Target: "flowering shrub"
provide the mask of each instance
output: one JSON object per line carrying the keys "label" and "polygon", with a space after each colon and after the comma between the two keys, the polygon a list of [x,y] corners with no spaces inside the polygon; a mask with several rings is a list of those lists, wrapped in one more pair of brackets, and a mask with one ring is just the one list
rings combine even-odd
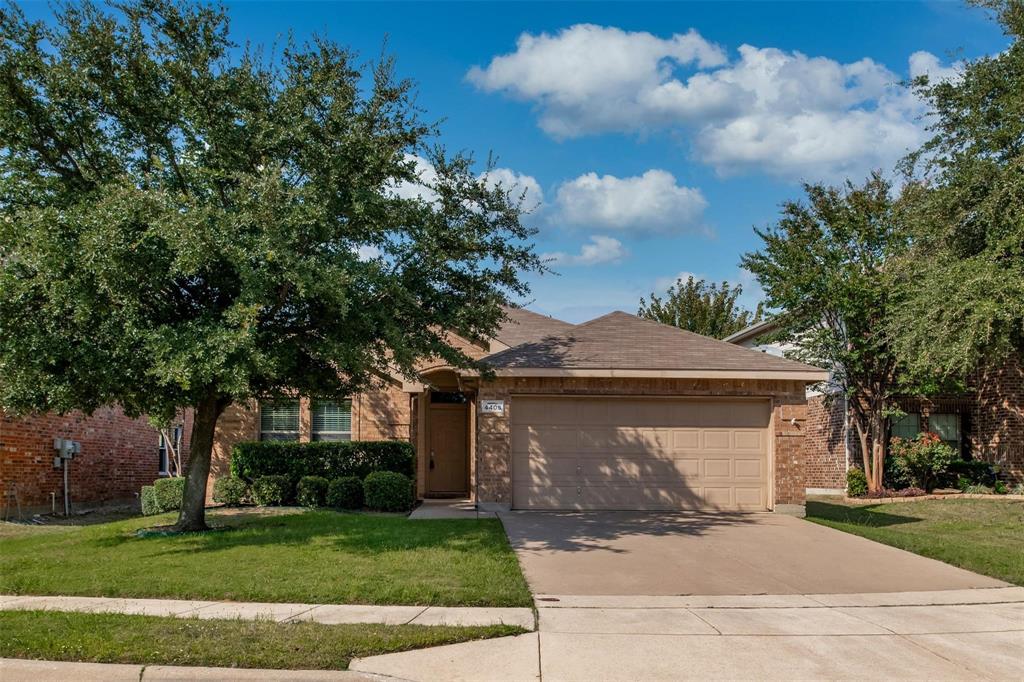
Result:
{"label": "flowering shrub", "polygon": [[894,466],[915,486],[929,492],[934,489],[939,479],[957,458],[952,448],[945,444],[936,433],[922,433],[913,439],[892,438],[890,442],[890,451]]}

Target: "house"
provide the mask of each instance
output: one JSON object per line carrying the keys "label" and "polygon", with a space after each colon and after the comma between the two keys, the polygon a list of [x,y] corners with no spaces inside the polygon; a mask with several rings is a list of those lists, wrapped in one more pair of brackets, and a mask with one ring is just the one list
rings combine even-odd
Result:
{"label": "house", "polygon": [[78,412],[62,415],[51,413],[21,417],[0,415],[0,492],[4,496],[0,506],[0,518],[17,518],[19,506],[23,515],[34,512],[63,511],[64,471],[55,462],[54,438],[77,440],[82,448],[68,466],[68,496],[73,510],[108,504],[134,501],[142,486],[151,484],[157,477],[170,475],[175,465],[172,451],[187,451],[191,419],[188,413],[167,431],[173,441],[170,449],[163,435],[144,417],[130,418],[118,407],[104,407],[89,415]]}
{"label": "house", "polygon": [[[966,393],[957,395],[921,396],[898,396],[894,401],[906,415],[890,423],[890,435],[911,439],[923,431],[935,432],[964,458],[984,460],[996,465],[1007,478],[1024,481],[1024,364],[1018,359],[1010,358],[1001,363],[978,372],[968,380]],[[807,417],[804,459],[808,494],[838,494],[845,490],[847,469],[861,461],[858,440],[849,420],[846,398],[837,388],[826,382],[823,386],[809,387],[807,394]],[[781,356],[793,347],[767,340],[778,326],[770,319],[750,326],[728,337],[724,341],[775,356]]]}
{"label": "house", "polygon": [[468,497],[489,509],[608,509],[631,510],[687,509],[803,511],[805,487],[803,454],[806,386],[828,378],[823,370],[616,311],[576,326],[516,307],[494,338],[480,344],[454,338],[471,356],[483,360],[494,370],[491,378],[442,365],[422,367],[420,384],[395,379],[385,388],[335,402],[298,398],[230,406],[218,423],[211,477],[227,475],[232,445],[240,441],[260,439],[318,440],[403,438],[413,441],[417,455],[416,489],[421,497]]}

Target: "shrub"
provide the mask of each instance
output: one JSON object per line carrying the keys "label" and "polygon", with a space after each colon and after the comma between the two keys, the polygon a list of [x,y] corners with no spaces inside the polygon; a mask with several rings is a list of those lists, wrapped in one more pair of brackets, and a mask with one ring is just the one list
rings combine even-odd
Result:
{"label": "shrub", "polygon": [[415,452],[410,442],[391,440],[387,441],[348,441],[303,443],[288,441],[243,442],[236,445],[232,450],[231,471],[233,475],[251,482],[262,476],[273,475],[286,475],[294,487],[303,476],[320,476],[330,480],[347,476],[355,476],[362,480],[371,473],[379,471],[390,471],[403,474],[411,478],[415,476]]}
{"label": "shrub", "polygon": [[254,502],[258,505],[265,506],[282,505],[291,498],[292,486],[287,476],[277,475],[269,475],[256,478],[251,487],[251,491]]}
{"label": "shrub", "polygon": [[362,508],[364,503],[364,497],[363,482],[356,476],[345,476],[330,481],[327,494],[327,506],[336,508],[352,510]]}
{"label": "shrub", "polygon": [[413,502],[413,491],[411,479],[403,474],[387,471],[380,471],[369,474],[364,481],[364,499],[368,508],[378,511],[385,511],[398,512],[411,510]]}
{"label": "shrub", "polygon": [[141,510],[143,515],[154,515],[160,513],[156,500],[155,487],[151,485],[141,487],[140,500],[141,498]]}
{"label": "shrub", "polygon": [[222,504],[229,506],[238,506],[245,502],[249,493],[247,482],[237,477],[228,476],[219,478],[215,481],[213,489],[213,501]]}
{"label": "shrub", "polygon": [[860,468],[852,467],[847,472],[847,495],[850,497],[859,497],[865,495],[868,490],[866,475]]}
{"label": "shrub", "polygon": [[935,488],[941,476],[943,476],[956,458],[954,450],[942,441],[939,436],[933,433],[921,433],[915,439],[909,440],[898,438],[892,438],[890,448],[893,458],[897,460],[896,465],[903,469],[914,485],[929,492]]}
{"label": "shrub", "polygon": [[1008,493],[1012,495],[1017,495],[1024,496],[1024,483],[1017,483]]}
{"label": "shrub", "polygon": [[159,513],[177,510],[181,508],[185,487],[185,479],[182,477],[170,477],[156,480],[153,485],[156,505]]}
{"label": "shrub", "polygon": [[907,488],[913,484],[912,478],[904,463],[903,459],[893,456],[891,453],[884,458],[883,487],[895,490]]}
{"label": "shrub", "polygon": [[[963,489],[966,485],[977,484],[988,486],[992,486],[997,482],[998,472],[994,466],[983,460],[958,460],[951,462],[948,468],[948,478],[949,482],[956,481],[956,487]],[[966,481],[965,485],[961,485],[961,481]]]}
{"label": "shrub", "polygon": [[987,495],[995,493],[991,487],[979,484],[974,484],[966,487],[963,492],[967,494],[978,494]]}
{"label": "shrub", "polygon": [[298,483],[296,491],[296,497],[298,504],[304,507],[312,508],[316,508],[324,506],[326,499],[329,482],[326,478],[318,476],[303,476]]}

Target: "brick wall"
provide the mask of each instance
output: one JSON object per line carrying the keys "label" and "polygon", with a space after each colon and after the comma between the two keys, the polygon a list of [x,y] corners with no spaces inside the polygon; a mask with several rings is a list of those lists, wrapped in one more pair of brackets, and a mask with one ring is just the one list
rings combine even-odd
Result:
{"label": "brick wall", "polygon": [[[145,418],[131,419],[118,408],[101,408],[90,416],[75,412],[64,415],[50,413],[22,418],[0,417],[0,493],[16,490],[23,510],[48,511],[51,506],[51,493],[56,495],[58,512],[63,510],[63,470],[53,468],[53,438],[61,437],[79,441],[83,452],[72,460],[69,470],[69,491],[73,510],[108,503],[134,500],[141,487],[152,483],[159,475],[158,432]],[[186,414],[178,423],[184,422],[183,450],[187,452],[192,415]]]}
{"label": "brick wall", "polygon": [[973,413],[973,431],[972,444],[975,457],[1000,465],[1005,474],[1018,481],[1024,482],[1024,362],[1019,358],[1012,357],[1004,363],[981,372],[976,383],[976,402]]}
{"label": "brick wall", "polygon": [[477,415],[478,483],[481,502],[508,504],[512,503],[510,414],[512,405],[510,397],[516,394],[678,396],[751,396],[771,398],[773,408],[771,426],[774,442],[774,461],[775,501],[777,505],[803,505],[805,498],[804,457],[803,444],[806,418],[805,389],[803,382],[789,381],[725,380],[550,378],[501,378],[491,382],[485,382],[478,389],[478,400],[498,399],[505,400],[506,408],[503,415]]}
{"label": "brick wall", "polygon": [[828,401],[825,396],[814,396],[807,400],[807,430],[804,445],[805,475],[807,488],[845,489],[847,461],[844,443],[845,431],[845,400],[840,396]]}

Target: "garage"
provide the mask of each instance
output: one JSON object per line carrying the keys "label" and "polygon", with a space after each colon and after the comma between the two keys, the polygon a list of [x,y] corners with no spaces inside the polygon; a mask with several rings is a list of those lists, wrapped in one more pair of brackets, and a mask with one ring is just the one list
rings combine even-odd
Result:
{"label": "garage", "polygon": [[769,477],[771,401],[765,399],[649,398],[621,396],[584,397],[538,396],[516,396],[511,404],[512,507],[523,509],[585,510],[674,510],[685,509],[762,511],[771,507]]}

